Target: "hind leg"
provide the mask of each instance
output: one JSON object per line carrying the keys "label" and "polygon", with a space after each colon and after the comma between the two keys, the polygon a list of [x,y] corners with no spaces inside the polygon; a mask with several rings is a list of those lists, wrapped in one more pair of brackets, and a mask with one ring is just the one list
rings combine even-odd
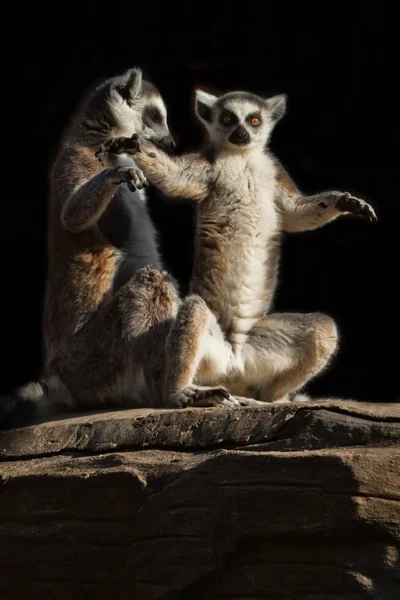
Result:
{"label": "hind leg", "polygon": [[165,385],[165,405],[170,406],[184,406],[194,404],[198,406],[238,406],[239,402],[230,395],[223,385],[226,380],[226,376],[231,354],[230,346],[226,342],[214,316],[208,308],[205,302],[198,296],[193,295],[187,297],[180,307],[176,319],[167,339],[167,371]]}
{"label": "hind leg", "polygon": [[306,314],[285,314],[272,314],[264,318],[250,331],[248,339],[244,348],[245,372],[245,383],[251,386],[257,386],[260,390],[260,400],[270,402],[287,399],[288,395],[302,388],[308,381],[319,373],[327,366],[337,347],[338,339],[338,333],[334,321],[329,317],[320,313]]}
{"label": "hind leg", "polygon": [[[69,339],[52,368],[76,397],[78,402],[87,406],[109,404],[133,405],[138,402],[147,403],[161,403],[165,369],[165,344],[168,332],[177,313],[179,302],[178,294],[168,275],[148,267],[142,269],[105,303],[83,328]],[[139,396],[138,385],[144,377],[147,387],[147,394],[145,398]],[[148,392],[152,393],[153,397],[149,399]]]}
{"label": "hind leg", "polygon": [[[164,384],[166,359],[165,352],[165,343],[168,332],[176,315],[179,302],[177,291],[167,275],[150,268],[143,268],[112,297],[102,305],[85,326],[72,336],[60,340],[55,355],[49,360],[47,377],[40,382],[31,382],[16,390],[15,394],[0,400],[0,428],[19,426],[39,417],[103,408],[161,404]],[[147,385],[142,387],[143,379]]]}

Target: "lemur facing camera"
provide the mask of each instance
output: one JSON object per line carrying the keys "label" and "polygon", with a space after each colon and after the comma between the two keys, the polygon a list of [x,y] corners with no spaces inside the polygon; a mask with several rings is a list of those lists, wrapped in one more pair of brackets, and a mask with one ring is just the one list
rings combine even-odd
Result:
{"label": "lemur facing camera", "polygon": [[268,314],[276,288],[282,231],[295,232],[316,229],[344,214],[360,216],[374,223],[377,219],[373,208],[362,200],[338,191],[329,191],[310,196],[303,196],[267,146],[273,128],[286,111],[286,95],[280,95],[265,99],[248,92],[231,92],[219,97],[197,90],[194,110],[208,133],[208,145],[205,155],[195,154],[171,157],[151,143],[136,136],[111,141],[103,146],[103,152],[129,152],[148,179],[168,197],[194,199],[197,211],[194,267],[188,296],[184,300],[167,340],[167,371],[164,394],[168,406],[238,404],[233,395],[249,396],[256,390],[260,401],[285,401],[328,365],[338,347],[338,333],[334,320],[323,314]]}
{"label": "lemur facing camera", "polygon": [[167,122],[166,108],[159,91],[142,77],[141,69],[133,68],[118,76],[107,80],[90,92],[74,115],[63,136],[50,178],[50,207],[48,223],[48,273],[43,322],[45,349],[45,365],[42,381],[27,383],[12,395],[0,398],[0,425],[4,427],[15,426],[43,415],[112,406],[131,406],[137,403],[158,404],[162,398],[165,372],[165,339],[179,306],[178,290],[175,282],[163,269],[154,228],[147,211],[143,186],[147,180],[130,156],[97,156],[96,151],[103,142],[122,135],[131,136],[134,132],[164,148],[172,149],[174,145]]}

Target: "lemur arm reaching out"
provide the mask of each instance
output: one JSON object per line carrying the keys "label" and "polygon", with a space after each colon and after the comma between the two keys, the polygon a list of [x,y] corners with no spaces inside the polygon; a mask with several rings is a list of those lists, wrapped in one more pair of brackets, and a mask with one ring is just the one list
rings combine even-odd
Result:
{"label": "lemur arm reaching out", "polygon": [[352,196],[348,192],[329,191],[309,196],[303,196],[297,193],[293,194],[285,190],[282,186],[277,185],[276,202],[281,213],[282,217],[282,222],[284,231],[291,232],[296,232],[316,229],[330,222],[339,216],[345,214],[361,217],[372,223],[376,222],[377,218],[373,209],[369,204],[362,200]]}
{"label": "lemur arm reaching out", "polygon": [[142,169],[145,176],[167,196],[202,201],[208,196],[211,177],[211,165],[197,155],[190,155],[175,157],[170,156],[150,142],[139,140],[135,134],[130,138],[118,138],[101,149],[106,152],[121,153],[125,152],[134,156],[135,163]]}
{"label": "lemur arm reaching out", "polygon": [[364,218],[373,223],[378,220],[372,207],[364,201],[352,196],[348,192],[328,191],[309,196],[303,196],[287,171],[277,158],[272,155],[277,171],[275,202],[282,216],[282,225],[285,232],[297,232],[316,229],[334,220],[341,215],[348,214]]}

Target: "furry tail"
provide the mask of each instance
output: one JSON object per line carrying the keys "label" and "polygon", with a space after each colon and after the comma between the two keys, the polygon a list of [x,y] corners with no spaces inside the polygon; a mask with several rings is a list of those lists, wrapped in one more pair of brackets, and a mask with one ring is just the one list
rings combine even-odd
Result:
{"label": "furry tail", "polygon": [[306,394],[298,393],[300,394],[294,394],[290,399],[291,402],[321,402],[325,401],[327,402],[350,401],[355,401],[350,398],[344,397],[330,397],[332,396],[326,397],[312,397]]}
{"label": "furry tail", "polygon": [[43,417],[73,411],[75,407],[75,403],[74,398],[67,388],[57,376],[53,376],[47,379],[37,382],[30,382],[17,389],[13,394],[0,396],[0,429],[5,429],[17,427],[25,425],[31,421]]}

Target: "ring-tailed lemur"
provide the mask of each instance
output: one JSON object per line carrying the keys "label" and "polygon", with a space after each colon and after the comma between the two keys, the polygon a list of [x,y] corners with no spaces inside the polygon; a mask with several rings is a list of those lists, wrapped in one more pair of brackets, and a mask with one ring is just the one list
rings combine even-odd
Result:
{"label": "ring-tailed lemur", "polygon": [[3,426],[15,425],[37,416],[101,406],[106,403],[131,404],[139,399],[139,385],[144,379],[149,393],[145,402],[151,402],[149,396],[162,397],[165,357],[165,337],[178,305],[178,292],[174,280],[164,271],[158,250],[155,231],[146,207],[143,185],[147,181],[130,156],[97,156],[96,151],[103,142],[117,136],[139,133],[143,138],[152,140],[161,147],[172,149],[174,142],[169,130],[165,105],[159,91],[142,77],[142,70],[134,67],[121,75],[107,80],[90,92],[76,112],[65,132],[51,174],[48,231],[48,275],[43,324],[45,347],[45,367],[42,381],[29,383],[16,391],[16,395],[0,398],[0,420]]}
{"label": "ring-tailed lemur", "polygon": [[[276,287],[282,231],[303,231],[317,228],[346,213],[362,216],[373,222],[377,219],[374,211],[367,203],[346,193],[330,191],[311,196],[302,196],[286,172],[266,148],[272,129],[286,111],[286,95],[265,99],[246,92],[234,92],[218,97],[198,91],[196,95],[196,113],[208,132],[209,142],[207,158],[200,155],[170,157],[150,143],[136,139],[114,141],[115,151],[129,150],[149,180],[169,196],[191,198],[197,202],[197,226],[194,267],[189,295],[180,308],[167,342],[168,365],[164,400],[172,406],[184,406],[195,401],[197,405],[221,404],[236,405],[229,393],[246,396],[253,388],[259,389],[261,401],[284,400],[327,366],[337,347],[338,334],[335,322],[325,314],[268,314]],[[229,392],[225,393],[213,386],[222,386]]]}

